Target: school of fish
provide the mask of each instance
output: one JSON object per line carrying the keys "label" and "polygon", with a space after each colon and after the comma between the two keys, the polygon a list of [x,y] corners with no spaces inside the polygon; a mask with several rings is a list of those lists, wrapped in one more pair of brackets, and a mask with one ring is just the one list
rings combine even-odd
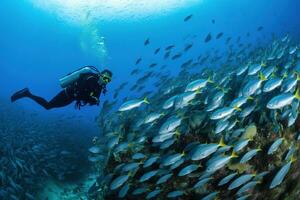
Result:
{"label": "school of fish", "polygon": [[[285,197],[287,179],[297,179],[289,177],[299,166],[297,159],[300,135],[297,131],[300,125],[298,118],[300,95],[299,89],[300,71],[300,50],[297,43],[287,34],[281,38],[275,38],[270,43],[258,46],[240,43],[241,37],[236,38],[237,48],[233,47],[232,37],[228,37],[226,42],[229,46],[229,53],[220,57],[217,50],[183,61],[180,72],[174,76],[164,72],[165,64],[155,71],[159,63],[150,64],[149,69],[137,81],[130,90],[140,92],[140,98],[125,97],[122,104],[115,111],[111,111],[117,102],[105,102],[98,119],[104,137],[95,144],[103,148],[95,154],[100,156],[101,168],[99,177],[90,189],[89,194],[91,199],[201,199],[205,200],[224,199],[279,199]],[[154,55],[162,54],[164,58],[170,61],[180,59],[183,54],[194,46],[188,42],[180,53],[174,43],[163,47],[155,48]],[[156,90],[142,92],[148,79],[154,77],[159,78],[155,84]],[[114,98],[129,83],[125,82],[115,91]],[[204,38],[204,44],[214,39],[211,32]],[[142,72],[142,68],[136,68],[130,73],[134,76]],[[148,48],[151,44],[151,39],[147,38],[143,45]],[[219,40],[227,33],[219,32],[215,38]],[[211,68],[205,67],[209,64],[220,64],[220,67]],[[139,65],[144,61],[140,56],[134,64]],[[192,14],[184,18],[184,23],[192,19]],[[256,31],[260,31],[264,28],[260,26]],[[188,36],[193,39],[198,37]]]}

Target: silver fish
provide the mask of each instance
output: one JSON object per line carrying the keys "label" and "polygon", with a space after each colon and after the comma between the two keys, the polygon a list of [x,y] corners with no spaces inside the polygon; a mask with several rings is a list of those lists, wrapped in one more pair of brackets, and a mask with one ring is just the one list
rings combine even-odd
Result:
{"label": "silver fish", "polygon": [[184,195],[184,192],[179,190],[177,190],[175,191],[169,192],[167,195],[168,198],[174,198],[179,197]]}
{"label": "silver fish", "polygon": [[270,155],[272,154],[277,150],[284,140],[284,138],[278,138],[277,140],[273,142],[273,143],[269,148],[267,154]]}
{"label": "silver fish", "polygon": [[251,181],[249,182],[243,186],[238,190],[236,194],[239,195],[241,195],[249,190],[253,188],[259,183],[261,182],[258,181]]}
{"label": "silver fish", "polygon": [[120,198],[124,198],[126,196],[129,189],[129,184],[125,184],[120,190],[118,194],[119,199]]}
{"label": "silver fish", "polygon": [[282,167],[281,168],[276,174],[271,183],[269,187],[271,189],[272,189],[281,184],[283,180],[287,174],[290,168],[293,161],[293,159],[290,160],[292,161],[290,161]]}
{"label": "silver fish", "polygon": [[295,95],[294,95],[291,93],[284,93],[274,97],[267,103],[267,108],[272,109],[280,109],[288,105],[292,104],[292,101],[296,98],[298,100],[300,100],[299,92],[298,89]]}
{"label": "silver fish", "polygon": [[157,180],[156,185],[158,185],[164,183],[170,179],[173,175],[172,173],[168,174],[167,174],[161,177]]}
{"label": "silver fish", "polygon": [[210,177],[207,177],[207,178],[200,179],[193,187],[193,189],[197,189],[197,188],[201,187],[207,183],[214,178]]}
{"label": "silver fish", "polygon": [[208,82],[209,83],[212,83],[212,81],[209,77],[209,79],[200,79],[193,81],[186,86],[185,92],[190,91],[195,91],[200,89],[206,86]]}
{"label": "silver fish", "polygon": [[118,110],[119,111],[121,112],[131,110],[135,108],[140,107],[143,103],[148,104],[150,103],[148,102],[147,98],[142,99],[144,100],[131,100],[126,102],[122,104]]}
{"label": "silver fish", "polygon": [[234,178],[237,174],[236,172],[234,173],[233,173],[223,178],[218,184],[218,186],[222,186],[226,184]]}
{"label": "silver fish", "polygon": [[139,180],[139,182],[144,182],[148,180],[154,176],[158,173],[158,170],[154,170],[146,173],[142,176],[141,177]]}
{"label": "silver fish", "polygon": [[168,166],[173,164],[180,160],[185,154],[177,153],[176,154],[170,155],[164,159],[163,158],[162,163],[164,166]]}
{"label": "silver fish", "polygon": [[195,171],[199,168],[199,166],[194,164],[190,164],[192,165],[189,165],[185,167],[179,171],[178,176],[184,176],[189,174]]}
{"label": "silver fish", "polygon": [[146,199],[150,199],[155,198],[160,192],[161,194],[161,190],[159,189],[157,189],[149,193],[146,197]]}
{"label": "silver fish", "polygon": [[114,190],[120,187],[121,186],[128,180],[129,176],[130,175],[122,175],[113,180],[110,186],[110,189],[113,190]]}
{"label": "silver fish", "polygon": [[244,175],[243,175],[234,180],[229,186],[228,189],[231,190],[232,190],[238,187],[251,180],[255,175],[251,174],[246,174]]}
{"label": "silver fish", "polygon": [[251,159],[260,151],[262,150],[260,149],[255,149],[251,150],[248,152],[241,158],[240,163],[243,163],[241,164],[245,163]]}

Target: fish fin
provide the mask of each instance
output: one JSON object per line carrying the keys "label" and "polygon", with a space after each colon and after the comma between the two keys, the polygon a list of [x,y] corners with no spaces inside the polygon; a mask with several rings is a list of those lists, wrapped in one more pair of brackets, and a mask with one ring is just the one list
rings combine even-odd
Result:
{"label": "fish fin", "polygon": [[224,147],[226,146],[226,143],[225,145],[224,140],[222,136],[219,143],[219,146]]}
{"label": "fish fin", "polygon": [[284,79],[288,77],[288,73],[286,72],[284,72],[283,76],[283,80]]}
{"label": "fish fin", "polygon": [[299,89],[297,89],[295,95],[294,95],[296,99],[300,100],[300,93]]}
{"label": "fish fin", "polygon": [[234,106],[234,109],[238,111],[242,111],[242,109],[237,106]]}
{"label": "fish fin", "polygon": [[216,83],[214,83],[214,87],[217,89],[221,89],[221,87]]}
{"label": "fish fin", "polygon": [[257,148],[257,152],[262,151],[262,149],[263,148],[259,147]]}
{"label": "fish fin", "polygon": [[134,171],[129,171],[128,175],[129,177],[133,177],[135,175]]}
{"label": "fish fin", "polygon": [[175,134],[176,136],[180,136],[182,134],[177,130],[176,129]]}
{"label": "fish fin", "polygon": [[272,72],[271,77],[271,78],[275,78],[276,76],[274,72]]}
{"label": "fish fin", "polygon": [[130,148],[134,146],[134,144],[133,143],[129,143],[128,146]]}
{"label": "fish fin", "polygon": [[225,94],[229,92],[229,91],[233,89],[231,88],[226,88],[228,89],[223,89],[223,91]]}
{"label": "fish fin", "polygon": [[231,158],[235,158],[239,156],[233,151],[232,150],[232,154],[230,156]]}
{"label": "fish fin", "polygon": [[209,78],[207,80],[208,83],[214,83],[214,82],[211,78],[211,76],[209,76]]}
{"label": "fish fin", "polygon": [[249,100],[253,100],[255,99],[251,96],[248,96],[247,99]]}
{"label": "fish fin", "polygon": [[155,121],[151,123],[153,124],[154,125],[155,125],[159,122]]}
{"label": "fish fin", "polygon": [[297,81],[299,81],[300,80],[300,76],[298,72],[294,72],[296,73]]}
{"label": "fish fin", "polygon": [[195,92],[196,94],[200,94],[201,93],[201,89],[197,89]]}
{"label": "fish fin", "polygon": [[262,81],[268,80],[267,79],[260,70],[259,75],[259,79]]}
{"label": "fish fin", "polygon": [[267,65],[265,62],[261,62],[261,66],[264,67],[268,66]]}
{"label": "fish fin", "polygon": [[146,96],[143,101],[144,103],[149,104],[150,104]]}
{"label": "fish fin", "polygon": [[293,154],[290,159],[291,164],[292,163],[296,161],[296,159]]}

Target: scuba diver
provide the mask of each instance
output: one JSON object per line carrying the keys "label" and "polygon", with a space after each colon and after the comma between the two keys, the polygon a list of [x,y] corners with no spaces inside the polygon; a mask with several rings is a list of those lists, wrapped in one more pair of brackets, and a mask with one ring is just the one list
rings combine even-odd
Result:
{"label": "scuba diver", "polygon": [[11,97],[11,102],[14,102],[19,99],[26,97],[31,99],[48,110],[53,108],[57,108],[66,106],[76,100],[75,108],[80,109],[80,107],[87,104],[92,105],[99,105],[100,101],[99,100],[101,93],[106,94],[106,85],[111,81],[112,77],[112,72],[106,69],[100,72],[96,67],[92,66],[85,66],[67,75],[59,80],[61,87],[64,89],[56,95],[52,100],[48,101],[41,97],[34,95],[30,92],[28,88],[25,88],[15,93]]}

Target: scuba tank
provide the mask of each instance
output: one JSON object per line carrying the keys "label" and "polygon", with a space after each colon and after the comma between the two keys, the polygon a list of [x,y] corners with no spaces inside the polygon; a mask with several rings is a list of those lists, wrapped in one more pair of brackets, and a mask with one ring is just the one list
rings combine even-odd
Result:
{"label": "scuba tank", "polygon": [[80,68],[77,70],[68,74],[60,79],[59,78],[60,86],[63,88],[65,88],[71,84],[77,81],[79,78],[81,74],[89,73],[93,73],[95,72],[100,73],[98,69],[96,67],[90,66],[87,66]]}

